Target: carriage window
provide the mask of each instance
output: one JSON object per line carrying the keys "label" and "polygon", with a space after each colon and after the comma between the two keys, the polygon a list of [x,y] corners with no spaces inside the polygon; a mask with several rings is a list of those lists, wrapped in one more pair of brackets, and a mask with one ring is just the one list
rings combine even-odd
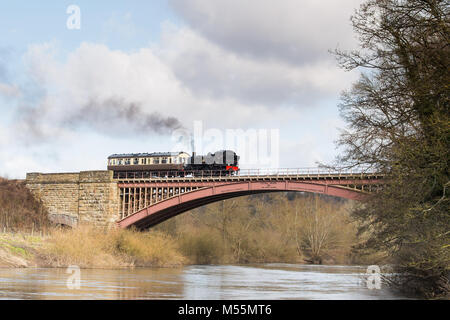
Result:
{"label": "carriage window", "polygon": [[169,164],[173,163],[172,162],[172,158],[169,158]]}
{"label": "carriage window", "polygon": [[121,159],[118,160],[118,165],[122,165],[123,164],[123,160]]}
{"label": "carriage window", "polygon": [[167,162],[167,158],[165,157],[163,157],[161,162],[162,164],[166,164]]}
{"label": "carriage window", "polygon": [[145,164],[144,165],[146,164],[146,160],[148,159],[144,158],[142,159],[141,160],[141,164]]}
{"label": "carriage window", "polygon": [[125,165],[130,165],[131,163],[131,159],[125,159]]}
{"label": "carriage window", "polygon": [[139,159],[137,158],[135,158],[133,162],[134,165],[137,165],[139,163]]}
{"label": "carriage window", "polygon": [[154,158],[153,160],[153,164],[159,164],[159,158]]}

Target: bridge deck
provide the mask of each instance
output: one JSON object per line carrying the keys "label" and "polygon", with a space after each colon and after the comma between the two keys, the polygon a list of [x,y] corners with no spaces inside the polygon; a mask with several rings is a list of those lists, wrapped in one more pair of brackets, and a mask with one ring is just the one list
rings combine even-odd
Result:
{"label": "bridge deck", "polygon": [[374,173],[315,173],[279,174],[263,174],[259,175],[241,174],[228,176],[214,175],[203,172],[196,175],[181,177],[183,176],[174,177],[161,175],[149,177],[141,177],[134,175],[130,175],[126,177],[114,179],[123,183],[148,182],[199,182],[203,181],[228,182],[255,181],[274,181],[297,180],[336,180],[379,179],[384,177],[384,174]]}

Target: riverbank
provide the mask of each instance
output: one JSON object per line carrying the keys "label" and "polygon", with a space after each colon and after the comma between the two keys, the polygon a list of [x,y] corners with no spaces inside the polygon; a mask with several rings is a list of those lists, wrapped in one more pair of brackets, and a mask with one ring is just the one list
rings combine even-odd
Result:
{"label": "riverbank", "polygon": [[[161,231],[141,232],[130,230],[112,230],[106,231],[88,227],[82,227],[75,229],[50,229],[46,234],[12,233],[0,233],[0,268],[27,268],[31,267],[48,268],[64,268],[70,265],[76,265],[82,268],[106,268],[110,269],[119,268],[148,267],[178,267],[183,265],[214,264],[236,264],[232,257],[225,254],[220,248],[218,238],[207,238],[201,233],[192,234],[187,238],[183,235],[177,238],[171,236]],[[258,255],[252,260],[239,264],[266,263],[287,263],[310,264],[308,259],[296,253],[285,252],[278,255],[266,255],[265,259]],[[324,265],[333,265],[334,260],[323,260]]]}
{"label": "riverbank", "polygon": [[33,235],[22,233],[6,233],[0,234],[0,268],[48,267],[52,268],[65,267],[69,265],[77,265],[82,268],[116,268],[139,267],[171,267],[183,265],[187,262],[186,258],[180,253],[173,239],[159,232],[149,233],[142,233],[130,230],[111,230],[107,232],[92,228],[85,227],[73,230],[63,229],[52,229],[45,235]]}
{"label": "riverbank", "polygon": [[[110,268],[157,267],[176,267],[184,265],[201,264],[214,264],[217,260],[222,264],[232,264],[236,262],[230,257],[225,255],[221,250],[217,251],[217,239],[211,239],[207,241],[203,234],[195,234],[187,238],[183,236],[175,238],[161,231],[141,232],[130,230],[112,230],[106,231],[88,227],[81,227],[76,229],[50,229],[46,234],[12,233],[0,233],[0,268],[27,268],[31,267],[50,268],[59,268],[71,265],[77,265],[82,268]],[[289,255],[281,253],[277,258],[273,255],[263,259],[259,257],[245,263],[271,263],[275,262],[288,263],[310,263],[295,252]],[[333,264],[332,261],[325,261],[324,264]],[[191,251],[195,248],[195,254]]]}
{"label": "riverbank", "polygon": [[[224,253],[215,251],[216,239],[212,239],[208,242],[200,235],[194,235],[188,239],[184,237],[176,239],[160,231],[146,232],[140,232],[132,230],[112,230],[106,231],[88,227],[83,227],[75,229],[50,229],[47,234],[11,233],[0,233],[0,268],[58,268],[76,265],[82,268],[106,268],[110,269],[119,268],[148,267],[178,267],[183,265],[202,264],[213,264],[212,259]],[[288,262],[307,263],[302,258],[295,256],[278,261],[272,258],[262,261],[258,259],[257,263],[272,262]],[[232,264],[229,256],[220,260],[225,264]],[[195,246],[196,255],[192,258],[192,246]]]}
{"label": "riverbank", "polygon": [[34,267],[38,265],[35,262],[35,253],[37,253],[42,245],[43,241],[42,237],[36,237],[21,233],[0,233],[0,268],[13,268]]}
{"label": "riverbank", "polygon": [[288,195],[269,195],[246,197],[215,203],[192,211],[169,220],[146,232],[116,229],[107,231],[84,226],[73,229],[47,227],[38,233],[0,233],[0,266],[5,267],[15,266],[62,267],[69,265],[77,265],[84,268],[163,267],[177,266],[189,264],[226,264],[279,263],[321,264],[330,265],[379,264],[383,258],[382,254],[362,255],[353,248],[362,240],[357,235],[357,226],[351,219],[349,214],[351,203],[341,201],[337,199],[314,196]]}
{"label": "riverbank", "polygon": [[217,202],[188,212],[168,220],[146,232],[139,232],[131,230],[109,230],[95,229],[84,226],[73,229],[56,227],[50,223],[46,209],[31,196],[23,184],[3,179],[0,184],[0,230],[14,230],[19,233],[0,233],[0,267],[64,267],[68,265],[77,265],[84,268],[166,267],[190,264],[241,265],[256,263],[277,263],[341,265],[370,264],[381,264],[384,257],[382,253],[367,253],[357,249],[365,235],[357,235],[358,224],[349,216],[354,203],[337,198],[295,193],[256,195]]}

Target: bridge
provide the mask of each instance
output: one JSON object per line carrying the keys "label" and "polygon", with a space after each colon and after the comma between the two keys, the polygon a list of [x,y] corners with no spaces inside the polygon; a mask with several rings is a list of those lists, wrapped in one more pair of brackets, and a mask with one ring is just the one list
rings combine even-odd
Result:
{"label": "bridge", "polygon": [[140,173],[115,173],[111,171],[86,171],[75,173],[27,173],[26,185],[36,198],[42,202],[49,212],[49,218],[56,223],[74,227],[81,223],[107,227],[116,227],[125,228],[133,226],[139,229],[149,228],[170,218],[187,211],[213,202],[241,196],[264,193],[293,191],[316,193],[356,200],[360,200],[366,195],[377,190],[383,183],[383,175],[365,171],[356,172],[341,170],[332,171],[314,168],[297,169],[244,170],[231,174],[210,171],[184,172],[180,175],[167,172]]}
{"label": "bridge", "polygon": [[221,200],[247,195],[272,192],[284,192],[289,191],[317,193],[355,200],[359,200],[366,194],[374,191],[383,183],[381,174],[346,171],[333,171],[315,168],[297,169],[242,170],[233,175],[224,175],[220,172],[205,171],[184,173],[183,176],[174,177],[164,172],[157,172],[148,177],[138,173],[132,173],[114,176],[118,182],[120,203],[119,207],[120,217],[116,224],[121,228],[126,228],[132,226],[142,229],[151,227],[179,214],[204,205]]}

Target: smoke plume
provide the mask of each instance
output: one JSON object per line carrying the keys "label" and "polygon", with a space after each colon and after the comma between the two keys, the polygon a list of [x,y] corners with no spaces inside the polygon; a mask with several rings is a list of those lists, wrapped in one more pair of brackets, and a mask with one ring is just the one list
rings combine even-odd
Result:
{"label": "smoke plume", "polygon": [[44,141],[53,138],[59,129],[64,129],[77,130],[81,128],[87,128],[107,135],[114,136],[144,135],[149,133],[164,134],[170,134],[172,131],[183,127],[179,120],[174,117],[166,117],[155,111],[148,112],[141,103],[135,102],[128,102],[121,98],[110,98],[105,100],[91,99],[85,104],[78,107],[74,107],[66,112],[59,112],[55,117],[54,106],[50,107],[44,103],[32,108],[28,107],[24,107],[20,108],[21,129],[26,135],[28,140],[33,140],[32,142]]}
{"label": "smoke plume", "polygon": [[161,134],[167,134],[174,130],[182,127],[180,121],[174,117],[165,117],[155,111],[147,113],[140,103],[134,102],[127,102],[121,98],[111,98],[100,102],[94,99],[91,100],[67,120],[73,125],[79,125],[88,124],[93,127],[101,130],[113,128],[117,130],[123,130],[138,134],[144,134],[150,132]]}

